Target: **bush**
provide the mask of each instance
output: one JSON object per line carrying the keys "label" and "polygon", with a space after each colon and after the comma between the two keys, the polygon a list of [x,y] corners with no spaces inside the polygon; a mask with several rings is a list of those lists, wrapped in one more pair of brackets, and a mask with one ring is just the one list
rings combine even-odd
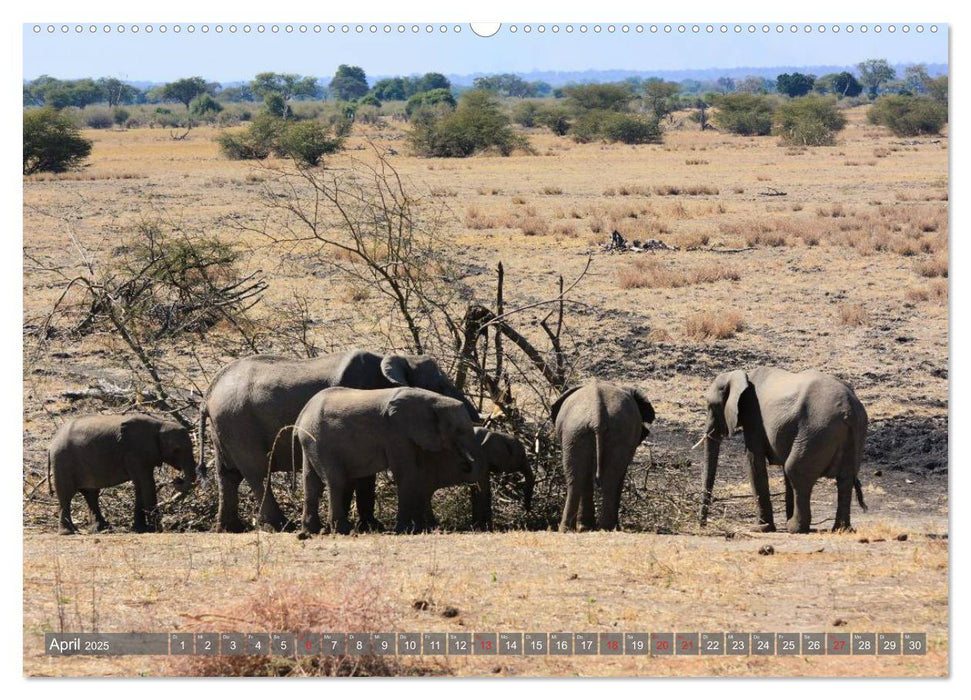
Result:
{"label": "bush", "polygon": [[928,134],[939,134],[947,119],[947,110],[945,105],[931,99],[904,95],[889,95],[878,98],[868,111],[867,118],[870,123],[886,126],[897,136],[914,136]]}
{"label": "bush", "polygon": [[224,156],[232,160],[263,160],[273,153],[281,157],[290,157],[302,165],[317,166],[324,155],[336,152],[342,145],[342,136],[334,133],[319,121],[311,120],[291,122],[265,113],[257,116],[245,130],[220,134],[216,139]]}
{"label": "bush", "polygon": [[604,122],[602,126],[602,132],[605,139],[609,141],[630,144],[661,143],[662,137],[661,127],[656,119],[644,115],[620,113],[612,113]]}
{"label": "bush", "polygon": [[219,114],[223,109],[221,104],[208,94],[203,94],[193,100],[190,104],[189,110],[191,114],[200,117],[213,117]]}
{"label": "bush", "polygon": [[758,135],[767,135],[771,133],[774,109],[773,105],[766,96],[744,93],[736,93],[717,97],[714,102],[716,109],[713,120],[718,128],[732,133],[749,136]]}
{"label": "bush", "polygon": [[340,138],[332,135],[330,131],[317,121],[304,121],[287,124],[279,134],[274,150],[278,155],[292,158],[299,163],[308,166],[317,166],[323,156],[338,151],[342,143]]}
{"label": "bush", "polygon": [[521,126],[529,128],[535,126],[537,122],[537,116],[539,112],[539,107],[536,102],[528,100],[523,100],[515,105],[512,110],[512,120]]}
{"label": "bush", "polygon": [[116,125],[120,127],[124,127],[128,122],[130,117],[130,113],[126,110],[122,108],[115,108],[113,115],[113,120]]}
{"label": "bush", "polygon": [[571,114],[569,110],[564,107],[558,106],[545,106],[538,109],[535,115],[535,122],[549,129],[555,134],[559,136],[565,135],[569,130],[571,126],[570,119]]}
{"label": "bush", "polygon": [[498,100],[491,93],[480,90],[472,90],[463,95],[455,112],[442,115],[426,110],[418,112],[409,138],[416,155],[428,157],[467,157],[482,151],[493,149],[506,156],[517,148],[528,148],[528,143],[511,128],[508,117],[502,113]]}
{"label": "bush", "polygon": [[92,129],[107,129],[113,127],[114,121],[112,113],[104,109],[89,108],[83,112],[85,126]]}
{"label": "bush", "polygon": [[442,105],[450,109],[456,108],[457,104],[455,99],[450,90],[441,88],[413,95],[408,99],[405,109],[406,115],[410,117],[419,111],[425,108]]}
{"label": "bush", "polygon": [[835,133],[843,129],[847,118],[836,108],[836,99],[832,97],[807,96],[792,100],[780,106],[776,113],[776,122],[775,129],[784,145],[824,146],[833,144]]}
{"label": "bush", "polygon": [[40,172],[62,172],[79,164],[91,153],[92,142],[82,137],[76,123],[60,112],[50,107],[25,111],[23,121],[23,171],[25,175]]}

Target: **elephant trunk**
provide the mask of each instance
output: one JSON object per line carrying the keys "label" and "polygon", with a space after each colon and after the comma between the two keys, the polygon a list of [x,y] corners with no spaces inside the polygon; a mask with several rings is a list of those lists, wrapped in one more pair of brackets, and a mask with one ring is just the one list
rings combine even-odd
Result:
{"label": "elephant trunk", "polygon": [[524,509],[527,513],[531,511],[535,480],[535,476],[528,464],[523,466],[520,470],[524,478],[524,485],[523,489],[524,493],[523,499]]}
{"label": "elephant trunk", "polygon": [[711,436],[712,434],[710,430],[705,440],[706,466],[704,476],[702,494],[702,502],[700,514],[700,523],[703,527],[707,524],[707,520],[712,497],[713,488],[717,469],[720,447],[720,439]]}
{"label": "elephant trunk", "polygon": [[196,466],[192,455],[190,451],[189,457],[178,467],[182,475],[175,478],[171,483],[174,488],[180,493],[184,494],[190,492],[194,487],[196,479]]}

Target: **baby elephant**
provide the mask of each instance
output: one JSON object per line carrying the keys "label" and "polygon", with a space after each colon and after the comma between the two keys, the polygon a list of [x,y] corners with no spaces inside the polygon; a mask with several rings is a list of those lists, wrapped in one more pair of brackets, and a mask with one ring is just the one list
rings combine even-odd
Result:
{"label": "baby elephant", "polygon": [[475,435],[470,415],[461,401],[422,389],[406,387],[389,389],[363,390],[335,387],[320,391],[303,407],[293,430],[302,448],[304,491],[303,531],[316,534],[322,527],[318,511],[325,479],[328,490],[331,526],[339,534],[348,534],[351,528],[348,518],[349,491],[358,479],[387,470],[392,471],[398,490],[397,532],[423,531],[427,526],[424,520],[430,470],[447,470],[466,483],[488,483],[481,447]]}
{"label": "baby elephant", "polygon": [[618,515],[621,492],[628,467],[640,442],[649,434],[646,424],[654,422],[655,416],[653,406],[641,390],[630,386],[619,386],[594,379],[587,384],[567,390],[552,406],[551,415],[562,450],[562,458],[567,488],[566,503],[559,528],[562,533],[576,528],[578,511],[582,529],[592,529],[595,523],[593,494],[595,485],[602,487],[602,500],[599,518],[596,522],[601,529],[613,530],[618,528]]}
{"label": "baby elephant", "polygon": [[[487,471],[485,477],[474,484],[471,490],[471,503],[473,518],[473,528],[478,529],[490,529],[492,522],[491,487],[488,478],[488,474],[503,474],[522,473],[524,480],[524,510],[530,511],[535,478],[525,448],[514,436],[475,426],[474,431],[482,449]],[[431,527],[438,524],[431,507],[431,500],[435,491],[441,488],[469,482],[468,475],[456,472],[444,464],[444,468],[432,468],[427,471],[427,498],[426,521]]]}
{"label": "baby elephant", "polygon": [[188,431],[177,423],[139,414],[95,415],[75,418],[62,425],[51,441],[48,452],[48,481],[51,494],[56,492],[59,504],[59,534],[71,534],[78,531],[71,519],[71,500],[79,490],[87,501],[92,525],[90,531],[97,532],[110,527],[99,509],[99,490],[131,481],[135,484],[134,532],[158,531],[159,527],[154,469],[165,463],[181,471],[183,475],[173,480],[172,485],[182,493],[190,490],[195,480],[195,464],[191,439]]}

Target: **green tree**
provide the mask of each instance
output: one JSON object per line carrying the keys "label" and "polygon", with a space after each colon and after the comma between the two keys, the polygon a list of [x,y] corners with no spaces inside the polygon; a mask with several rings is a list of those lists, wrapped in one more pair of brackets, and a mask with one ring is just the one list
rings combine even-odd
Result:
{"label": "green tree", "polygon": [[207,92],[208,85],[203,78],[197,76],[182,79],[163,85],[159,94],[163,99],[176,101],[184,104],[188,113],[190,104],[195,98]]}
{"label": "green tree", "polygon": [[44,104],[59,109],[70,106],[78,107],[83,110],[87,105],[102,101],[104,97],[103,89],[96,82],[89,78],[72,81],[60,81],[47,87],[44,93]]}
{"label": "green tree", "polygon": [[455,99],[450,90],[442,89],[438,89],[423,93],[418,93],[413,95],[408,99],[405,109],[406,113],[410,118],[417,110],[434,106],[441,105],[447,108],[455,108],[457,104]]}
{"label": "green tree", "polygon": [[885,83],[894,79],[896,76],[894,69],[889,65],[887,59],[868,59],[856,65],[860,73],[860,81],[863,86],[867,88],[869,97],[875,99],[881,86]]}
{"label": "green tree", "polygon": [[929,80],[926,86],[927,92],[930,98],[942,104],[946,107],[948,103],[948,75],[943,75]]}
{"label": "green tree", "polygon": [[629,111],[633,94],[626,84],[590,84],[570,86],[563,90],[568,103],[577,114],[590,110],[623,111]]}
{"label": "green tree", "polygon": [[451,83],[442,73],[430,72],[423,75],[417,82],[415,92],[428,92],[432,90],[440,89],[451,90]]}
{"label": "green tree", "polygon": [[846,123],[846,117],[836,108],[836,97],[813,96],[791,99],[778,107],[775,117],[775,131],[780,137],[783,144],[788,145],[819,146],[833,145],[835,133],[843,129]]}
{"label": "green tree", "polygon": [[223,106],[208,93],[205,93],[195,98],[190,104],[190,113],[201,118],[205,118],[216,115],[223,110]]}
{"label": "green tree", "polygon": [[378,80],[370,91],[376,98],[382,101],[402,101],[407,99],[412,95],[409,92],[409,86],[404,78],[397,77]]}
{"label": "green tree", "polygon": [[539,108],[535,115],[535,122],[550,129],[555,135],[562,136],[567,134],[571,126],[571,111],[562,105],[554,104],[556,105],[545,105]]}
{"label": "green tree", "polygon": [[502,96],[519,97],[534,97],[537,91],[535,86],[514,74],[508,73],[481,77],[473,79],[473,85],[475,89],[488,91]]}
{"label": "green tree", "polygon": [[745,93],[736,93],[725,95],[713,94],[709,96],[709,103],[715,107],[713,121],[718,128],[733,133],[750,136],[757,135],[768,135],[771,131],[773,122],[774,106],[767,96]]}
{"label": "green tree", "polygon": [[815,76],[795,72],[791,74],[786,73],[778,75],[776,81],[776,88],[778,92],[792,97],[799,97],[807,94],[814,88]]}
{"label": "green tree", "polygon": [[350,101],[366,95],[369,89],[364,69],[359,67],[341,64],[335,74],[329,85],[330,92],[339,100]]}
{"label": "green tree", "polygon": [[926,86],[931,79],[924,64],[915,64],[917,65],[908,66],[905,70],[903,79],[907,90],[915,94],[922,94],[926,92]]}
{"label": "green tree", "polygon": [[300,97],[312,97],[317,93],[319,86],[316,78],[309,76],[302,76],[291,73],[284,73],[264,72],[256,75],[249,85],[249,89],[252,94],[266,100],[268,95],[275,94],[280,96],[283,100],[284,104],[282,116],[286,119],[289,115],[289,103],[292,99]]}
{"label": "green tree", "polygon": [[680,92],[680,84],[673,82],[669,82],[656,78],[651,78],[643,84],[645,104],[658,123],[671,113],[676,107],[674,97]]}
{"label": "green tree", "polygon": [[863,87],[857,79],[850,73],[845,71],[836,74],[831,83],[832,91],[841,97],[856,97],[862,93]]}
{"label": "green tree", "polygon": [[50,107],[29,110],[23,114],[23,171],[25,175],[43,171],[62,172],[77,165],[91,153],[92,142],[82,137],[79,128],[69,116]]}
{"label": "green tree", "polygon": [[429,157],[468,157],[477,152],[493,148],[503,155],[509,155],[516,147],[528,147],[527,141],[515,133],[494,94],[485,90],[471,90],[462,95],[454,112],[441,115],[427,109],[419,110],[413,120],[413,126],[409,137],[412,147],[418,155]]}
{"label": "green tree", "polygon": [[110,108],[125,104],[131,104],[136,100],[140,92],[137,88],[122,81],[116,78],[99,78],[97,83],[101,90],[104,99]]}
{"label": "green tree", "polygon": [[296,122],[289,122],[282,128],[274,146],[274,150],[279,156],[292,158],[297,164],[312,167],[318,166],[323,156],[337,152],[342,146],[342,139],[336,136],[322,124],[314,119]]}

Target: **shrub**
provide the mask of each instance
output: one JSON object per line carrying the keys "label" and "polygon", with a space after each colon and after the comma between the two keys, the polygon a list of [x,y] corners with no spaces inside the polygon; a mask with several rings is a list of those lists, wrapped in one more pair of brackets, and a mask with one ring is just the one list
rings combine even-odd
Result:
{"label": "shrub", "polygon": [[540,110],[536,102],[528,100],[523,100],[514,106],[512,112],[512,121],[520,125],[529,128],[535,126],[537,122],[537,117]]}
{"label": "shrub", "polygon": [[115,108],[113,115],[113,120],[116,125],[120,127],[125,126],[128,122],[130,118],[130,113],[126,110],[122,108]]}
{"label": "shrub", "polygon": [[743,135],[767,135],[771,133],[774,109],[773,103],[767,98],[761,95],[745,93],[735,93],[718,97],[714,102],[716,109],[713,120],[718,128],[733,133]]}
{"label": "shrub", "polygon": [[867,112],[867,118],[870,123],[886,126],[897,136],[915,136],[925,134],[938,134],[947,121],[947,110],[945,105],[928,98],[900,95],[888,95],[879,98]]}
{"label": "shrub", "polygon": [[190,104],[189,110],[192,115],[204,118],[218,115],[223,109],[221,104],[208,94],[203,94],[194,99]]}
{"label": "shrub", "polygon": [[289,157],[301,164],[309,166],[317,166],[324,155],[331,154],[339,150],[341,146],[341,139],[332,135],[330,131],[317,121],[305,121],[287,124],[279,134],[274,150],[279,155]]}
{"label": "shrub", "polygon": [[841,325],[848,326],[857,326],[866,325],[869,320],[869,316],[864,306],[860,304],[840,304],[838,308],[839,321]]}
{"label": "shrub", "polygon": [[502,113],[498,100],[491,93],[480,90],[474,90],[464,93],[455,112],[439,115],[425,109],[417,114],[409,139],[416,155],[428,157],[467,157],[482,151],[494,149],[506,157],[516,148],[528,148],[528,144],[523,137],[517,135],[510,126],[508,117]]}
{"label": "shrub", "polygon": [[833,144],[835,133],[843,129],[847,118],[836,108],[836,99],[832,97],[807,96],[792,100],[780,106],[776,113],[776,131],[784,145],[824,146]]}
{"label": "shrub", "polygon": [[661,128],[657,120],[643,115],[620,113],[613,113],[603,122],[602,129],[603,136],[609,141],[631,144],[661,143]]}
{"label": "shrub", "polygon": [[602,137],[604,125],[613,113],[607,110],[597,109],[586,111],[582,116],[576,119],[574,123],[570,126],[570,132],[574,140],[579,143],[586,143]]}
{"label": "shrub", "polygon": [[114,119],[112,113],[104,109],[96,109],[92,108],[84,111],[84,122],[87,127],[93,129],[107,129],[112,127],[114,123]]}
{"label": "shrub", "polygon": [[23,120],[23,171],[24,175],[39,172],[62,172],[77,165],[91,153],[92,142],[82,137],[75,122],[60,112],[51,108],[42,108],[25,112]]}
{"label": "shrub", "polygon": [[570,120],[570,112],[566,108],[559,106],[546,106],[538,109],[535,115],[535,122],[549,129],[555,134],[559,136],[565,135],[569,130],[571,125]]}
{"label": "shrub", "polygon": [[267,114],[258,115],[246,130],[241,132],[226,132],[217,136],[216,140],[224,156],[232,160],[259,160],[267,158],[273,150],[283,126],[283,120]]}
{"label": "shrub", "polygon": [[450,110],[456,108],[457,104],[455,99],[450,90],[441,88],[412,95],[408,100],[405,108],[406,114],[410,117],[419,111],[425,108],[441,105]]}

